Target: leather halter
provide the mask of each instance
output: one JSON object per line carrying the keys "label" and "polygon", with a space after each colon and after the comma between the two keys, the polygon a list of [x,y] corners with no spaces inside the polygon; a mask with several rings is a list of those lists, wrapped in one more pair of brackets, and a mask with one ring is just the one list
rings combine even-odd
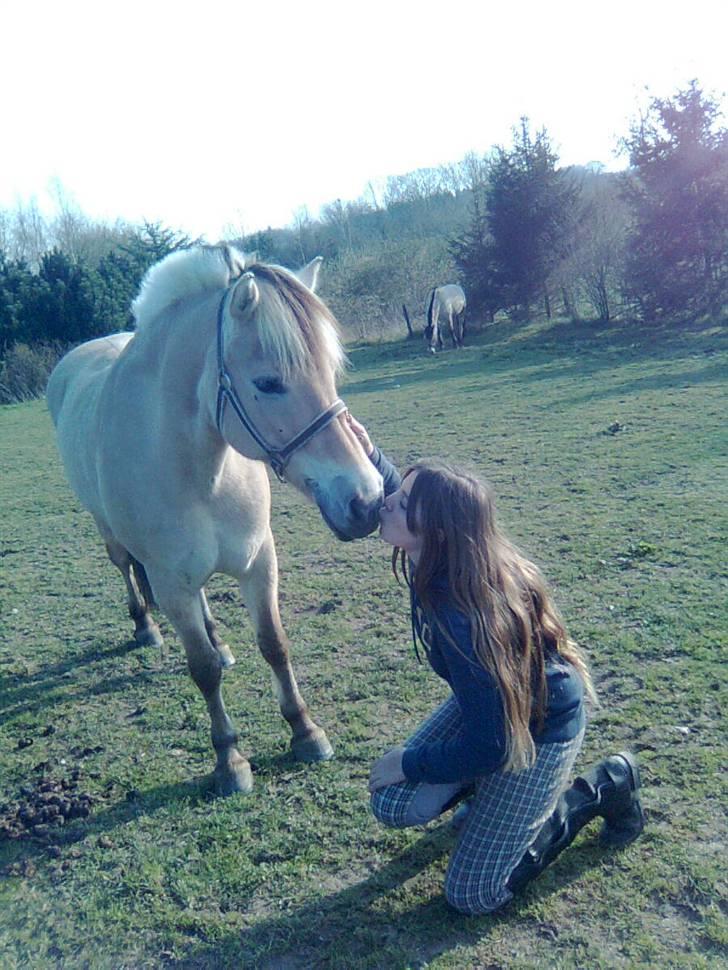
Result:
{"label": "leather halter", "polygon": [[224,293],[219,305],[217,317],[217,358],[218,388],[216,410],[216,426],[223,439],[222,423],[224,418],[225,406],[228,401],[245,429],[264,452],[280,481],[285,481],[284,471],[292,455],[326,427],[340,414],[348,409],[346,405],[339,397],[327,408],[282,447],[278,449],[268,444],[247,413],[233,385],[232,379],[225,367],[223,326],[226,306],[232,287]]}

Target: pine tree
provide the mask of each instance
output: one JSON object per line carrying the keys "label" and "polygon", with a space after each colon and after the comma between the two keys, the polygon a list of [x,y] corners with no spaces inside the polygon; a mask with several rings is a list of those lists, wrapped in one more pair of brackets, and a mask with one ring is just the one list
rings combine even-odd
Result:
{"label": "pine tree", "polygon": [[544,129],[532,138],[527,118],[522,118],[520,129],[515,130],[513,146],[509,149],[497,147],[491,160],[484,208],[474,205],[468,230],[453,246],[453,253],[462,273],[467,291],[476,293],[489,314],[501,307],[519,315],[528,316],[536,302],[542,300],[546,316],[551,317],[550,277],[564,256],[576,216],[577,185],[568,172],[557,168],[557,158]]}
{"label": "pine tree", "polygon": [[626,143],[630,155],[631,171],[624,190],[633,208],[634,224],[628,243],[627,284],[630,293],[646,319],[675,318],[719,310],[728,296],[728,129],[718,127],[719,105],[694,82],[668,99],[653,98],[646,115],[633,125]]}
{"label": "pine tree", "polygon": [[497,279],[509,306],[529,315],[533,304],[542,299],[547,318],[551,315],[549,277],[564,256],[568,236],[573,226],[578,189],[568,172],[557,168],[558,157],[551,147],[548,135],[543,128],[532,138],[527,118],[522,118],[520,130],[514,133],[513,147],[509,150],[498,148],[491,170],[487,202],[489,230],[493,239],[493,256]]}

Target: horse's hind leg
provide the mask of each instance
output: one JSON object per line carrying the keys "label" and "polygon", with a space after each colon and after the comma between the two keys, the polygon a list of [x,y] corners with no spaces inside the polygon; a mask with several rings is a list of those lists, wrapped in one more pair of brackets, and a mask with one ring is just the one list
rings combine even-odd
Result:
{"label": "horse's hind leg", "polygon": [[113,539],[107,539],[105,544],[110,559],[122,574],[127,588],[129,613],[135,625],[134,637],[138,646],[163,646],[163,639],[160,631],[150,612],[153,602],[151,588],[143,565],[133,558],[124,546]]}
{"label": "horse's hind leg", "polygon": [[235,658],[229,646],[221,641],[216,630],[216,625],[211,613],[205,593],[204,589],[200,591],[205,628],[211,642],[220,656],[221,661],[223,668],[229,668],[235,664]]}
{"label": "horse's hind leg", "polygon": [[155,590],[160,605],[174,627],[184,646],[189,670],[193,680],[203,695],[210,715],[212,743],[216,753],[216,765],[212,778],[216,794],[228,795],[238,792],[248,792],[252,789],[253,781],[250,765],[237,749],[238,735],[225,709],[221,691],[223,667],[220,653],[213,644],[207,632],[203,605],[204,597],[178,588],[171,579],[168,583],[161,577],[155,580]]}
{"label": "horse's hind leg", "polygon": [[333,750],[323,730],[314,723],[300,694],[289,658],[289,643],[281,623],[278,606],[278,584],[277,561],[273,538],[270,533],[251,568],[241,581],[241,592],[255,626],[258,646],[264,658],[271,667],[274,690],[283,716],[288,722],[293,733],[291,747],[296,759],[305,762],[326,760],[333,755]]}
{"label": "horse's hind leg", "polygon": [[459,345],[457,327],[457,317],[450,311],[448,318],[450,333],[453,346],[454,349],[458,349]]}

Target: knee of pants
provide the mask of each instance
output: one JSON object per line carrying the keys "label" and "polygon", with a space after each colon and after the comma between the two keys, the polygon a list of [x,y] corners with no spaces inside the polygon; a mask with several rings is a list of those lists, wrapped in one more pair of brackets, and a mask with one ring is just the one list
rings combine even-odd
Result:
{"label": "knee of pants", "polygon": [[449,905],[463,915],[472,916],[482,915],[496,911],[505,905],[512,899],[512,895],[505,887],[496,895],[489,891],[490,887],[482,888],[473,886],[459,880],[454,876],[448,875],[445,884],[445,896]]}
{"label": "knee of pants", "polygon": [[396,785],[376,790],[371,796],[370,803],[372,811],[377,820],[388,827],[403,828],[408,824],[400,802],[392,796],[392,791]]}

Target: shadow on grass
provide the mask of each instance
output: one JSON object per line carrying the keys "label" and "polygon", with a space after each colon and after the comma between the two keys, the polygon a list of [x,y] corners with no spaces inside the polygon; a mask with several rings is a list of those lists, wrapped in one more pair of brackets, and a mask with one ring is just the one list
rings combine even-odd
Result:
{"label": "shadow on grass", "polygon": [[[438,382],[477,374],[483,376],[517,372],[530,367],[530,373],[518,379],[529,383],[541,380],[557,380],[570,375],[596,378],[603,370],[644,359],[651,363],[685,357],[688,348],[710,359],[724,341],[722,335],[689,334],[667,330],[588,324],[556,323],[542,328],[498,324],[478,335],[464,351],[447,351],[437,356],[423,355],[405,340],[383,348],[357,348],[349,354],[355,365],[363,369],[379,365],[383,362],[412,366],[395,374],[347,383],[341,390],[346,394],[385,392],[394,388],[430,382],[436,369]],[[598,396],[605,397],[625,390],[654,389],[678,385],[682,382],[697,383],[723,380],[724,367],[717,363],[700,371],[692,370],[679,374],[658,375],[603,389]],[[694,336],[698,342],[687,346],[686,338]],[[561,357],[554,358],[555,348],[561,349]]]}
{"label": "shadow on grass", "polygon": [[[105,677],[90,685],[86,683],[80,684],[74,676],[87,666],[103,661],[121,658],[148,648],[141,648],[131,639],[108,646],[96,645],[56,663],[45,666],[36,674],[28,676],[17,674],[0,676],[0,722],[6,723],[15,716],[47,712],[55,701],[68,701],[69,689],[89,695],[102,695],[124,690],[128,685],[159,676],[156,671],[139,670],[111,678]],[[52,720],[52,713],[47,713],[48,718]]]}
{"label": "shadow on grass", "polygon": [[[532,885],[524,897],[515,899],[499,912],[478,917],[467,917],[449,908],[442,894],[400,912],[401,893],[406,892],[405,885],[453,849],[454,836],[448,823],[426,831],[416,843],[368,876],[352,885],[294,909],[260,919],[248,929],[232,934],[221,942],[193,946],[183,958],[169,962],[181,970],[211,970],[231,967],[261,970],[289,970],[344,967],[418,966],[458,946],[487,942],[488,936],[504,923],[518,922],[523,927],[523,910],[533,896],[544,896],[578,878],[596,863],[602,853],[587,845],[570,850],[568,868],[555,863],[551,878]],[[391,895],[395,905],[389,907],[384,900]]]}

